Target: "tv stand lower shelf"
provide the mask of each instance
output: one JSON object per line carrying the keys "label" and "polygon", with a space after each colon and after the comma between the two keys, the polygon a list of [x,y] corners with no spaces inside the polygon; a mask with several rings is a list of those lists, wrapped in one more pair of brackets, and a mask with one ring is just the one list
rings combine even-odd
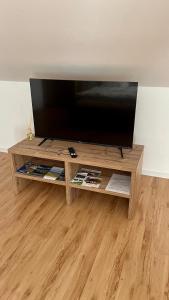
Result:
{"label": "tv stand lower shelf", "polygon": [[[134,144],[133,149],[123,149],[124,158],[122,158],[117,148],[84,144],[62,141],[52,140],[54,141],[49,140],[39,146],[39,145],[43,139],[35,138],[31,141],[25,140],[10,148],[9,151],[11,162],[12,178],[14,190],[17,195],[19,193],[26,188],[31,181],[36,181],[64,186],[65,190],[65,197],[67,204],[70,204],[78,194],[78,190],[84,190],[126,198],[129,199],[128,218],[132,218],[134,214],[136,207],[139,194],[139,189],[142,166],[143,150],[143,146]],[[65,170],[65,181],[55,180],[48,180],[41,177],[22,174],[17,172],[17,169],[23,165],[26,161],[32,161],[38,164],[45,164],[51,166],[62,166]],[[97,169],[102,171],[102,179],[99,188],[79,185],[71,182],[80,167],[84,167],[88,168]],[[111,176],[114,173],[119,173],[131,175],[131,182],[129,194],[106,190],[107,185]],[[74,147],[78,155],[78,158],[70,158],[68,151],[68,147]]]}

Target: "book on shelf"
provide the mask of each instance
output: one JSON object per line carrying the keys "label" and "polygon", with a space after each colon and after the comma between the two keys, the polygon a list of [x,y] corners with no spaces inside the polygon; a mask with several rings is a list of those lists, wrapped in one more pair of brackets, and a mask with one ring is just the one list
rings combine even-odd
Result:
{"label": "book on shelf", "polygon": [[64,180],[64,168],[58,167],[53,167],[48,171],[50,172],[47,172],[43,178],[45,179],[52,180],[57,180],[55,179],[60,180]]}
{"label": "book on shelf", "polygon": [[45,176],[43,175],[45,174],[49,171],[51,167],[44,165],[40,165],[32,163],[34,162],[28,161],[30,162],[26,162],[24,165],[17,169],[17,172],[20,173],[28,175]]}
{"label": "book on shelf", "polygon": [[40,165],[36,165],[35,168],[33,168],[32,172],[29,174],[32,176],[36,176],[43,177],[46,173],[47,171],[48,173],[49,167],[48,166]]}
{"label": "book on shelf", "polygon": [[117,192],[125,194],[130,194],[131,177],[129,175],[117,174],[113,173],[106,187],[107,192],[108,191]]}
{"label": "book on shelf", "polygon": [[71,181],[73,183],[84,186],[99,188],[101,181],[101,172],[100,170],[96,170],[84,168],[80,168],[78,172],[77,172],[75,176]]}
{"label": "book on shelf", "polygon": [[32,176],[36,176],[41,177],[45,179],[52,180],[63,180],[65,179],[64,168],[47,166],[48,165],[42,165],[34,164],[34,163],[30,161],[28,162],[27,162],[17,170],[17,172],[23,174]]}

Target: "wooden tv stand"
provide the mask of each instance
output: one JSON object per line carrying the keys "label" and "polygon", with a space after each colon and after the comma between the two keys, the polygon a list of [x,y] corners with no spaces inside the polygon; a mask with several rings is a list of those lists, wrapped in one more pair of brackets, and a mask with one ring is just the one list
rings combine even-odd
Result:
{"label": "wooden tv stand", "polygon": [[[77,193],[76,193],[79,189],[84,190],[89,190],[95,192],[128,198],[129,200],[128,218],[132,218],[134,214],[135,209],[139,192],[139,187],[142,165],[143,151],[144,147],[140,145],[134,145],[132,149],[123,149],[124,158],[121,158],[120,152],[117,148],[94,145],[69,142],[68,141],[48,140],[42,145],[38,146],[43,139],[39,138],[34,138],[32,141],[24,140],[9,149],[11,164],[13,184],[16,195],[23,190],[28,184],[32,180],[64,186],[66,191],[66,200],[67,204],[71,203]],[[16,170],[29,160],[38,163],[54,166],[63,166],[65,169],[65,181],[54,180],[56,181],[45,180],[41,177],[27,175],[15,172]],[[102,170],[102,182],[99,188],[92,188],[78,185],[70,182],[75,175],[78,169],[83,166]],[[131,182],[130,193],[128,194],[117,192],[107,191],[105,188],[112,174],[117,172],[118,173],[126,173],[131,175]],[[78,156],[77,158],[70,158],[68,151],[68,147],[74,147]]]}

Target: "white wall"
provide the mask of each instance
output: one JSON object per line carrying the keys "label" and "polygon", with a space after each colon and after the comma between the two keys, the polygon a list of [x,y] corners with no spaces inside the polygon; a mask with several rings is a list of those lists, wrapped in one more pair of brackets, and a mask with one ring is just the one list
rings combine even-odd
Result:
{"label": "white wall", "polygon": [[135,143],[145,145],[144,164],[143,163],[144,174],[145,174],[169,178],[169,88],[162,88],[140,87],[138,93],[138,98],[136,115],[135,128]]}
{"label": "white wall", "polygon": [[169,86],[168,66],[169,66],[169,28],[168,23],[169,1],[165,0],[92,0],[30,0],[26,1],[20,0],[0,0],[0,80],[10,80],[27,81],[31,75],[36,76],[46,74],[57,76],[60,72],[64,72],[64,75],[74,72],[81,74],[89,72],[104,75],[107,79],[111,76],[111,80],[125,80],[127,81],[138,80],[142,86]]}
{"label": "white wall", "polygon": [[[169,88],[140,87],[138,93],[135,127],[134,142],[136,143],[145,145],[145,149],[143,167],[143,174],[165,177],[169,178]],[[0,84],[0,151],[6,150],[15,143],[26,137],[26,130],[30,121],[32,118],[32,110],[29,83],[25,82],[13,82],[1,81]]]}
{"label": "white wall", "polygon": [[24,82],[16,82],[0,81],[0,150],[4,151],[17,142],[25,138],[26,130],[29,124],[32,117],[32,109],[30,92],[28,83]]}

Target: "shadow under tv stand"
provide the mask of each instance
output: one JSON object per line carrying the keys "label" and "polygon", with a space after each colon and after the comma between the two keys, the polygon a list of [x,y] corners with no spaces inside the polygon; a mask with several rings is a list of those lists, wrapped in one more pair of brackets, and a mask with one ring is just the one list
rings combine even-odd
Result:
{"label": "shadow under tv stand", "polygon": [[[9,151],[11,163],[12,176],[12,180],[15,193],[17,194],[23,190],[33,180],[58,185],[62,185],[65,189],[66,203],[70,205],[74,198],[78,196],[78,190],[86,190],[99,193],[112,195],[121,198],[125,198],[129,200],[128,217],[130,220],[134,215],[139,195],[139,189],[141,174],[143,153],[144,147],[140,145],[133,145],[133,149],[123,149],[124,153],[124,158],[120,157],[118,148],[87,144],[56,140],[45,140],[45,143],[41,143],[43,140],[42,138],[34,138],[32,141],[24,140],[10,148]],[[36,163],[49,165],[50,166],[61,166],[65,168],[65,181],[54,180],[47,180],[42,177],[27,175],[16,172],[17,169],[23,165],[26,161],[32,161]],[[102,171],[101,182],[99,188],[79,185],[71,182],[80,167],[84,167],[88,168],[97,169]],[[105,189],[113,173],[130,175],[131,179],[130,187],[130,191],[128,194],[120,191],[111,191]],[[79,157],[73,158],[69,157],[68,147],[73,147],[76,151]],[[39,147],[40,142],[42,147]]]}

